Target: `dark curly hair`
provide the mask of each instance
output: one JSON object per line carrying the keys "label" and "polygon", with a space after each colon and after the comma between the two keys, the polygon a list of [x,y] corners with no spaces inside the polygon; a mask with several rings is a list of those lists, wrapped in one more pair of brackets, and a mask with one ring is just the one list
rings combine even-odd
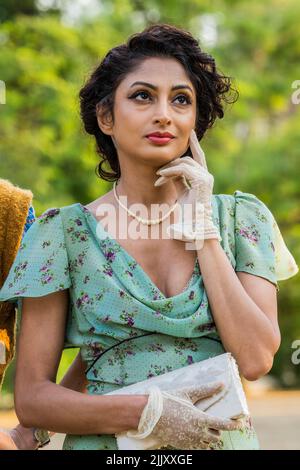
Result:
{"label": "dark curly hair", "polygon": [[[195,131],[199,140],[202,138],[208,128],[212,127],[217,117],[224,118],[223,101],[230,103],[236,101],[239,92],[231,86],[231,78],[217,72],[214,57],[202,51],[197,40],[187,31],[180,29],[173,25],[162,23],[149,26],[141,32],[131,35],[126,44],[122,44],[111,49],[91,74],[88,80],[79,92],[80,104],[80,113],[86,132],[96,137],[96,151],[101,159],[96,168],[96,175],[107,181],[116,181],[121,175],[117,152],[111,137],[102,132],[97,122],[96,107],[100,103],[103,114],[109,114],[114,121],[114,115],[113,111],[115,92],[119,84],[126,76],[137,68],[144,59],[151,57],[165,57],[177,59],[184,67],[196,91],[197,101],[196,123]],[[105,171],[102,166],[108,163],[112,171]],[[231,100],[228,91],[233,91],[234,95]],[[185,154],[191,155],[189,147]]]}

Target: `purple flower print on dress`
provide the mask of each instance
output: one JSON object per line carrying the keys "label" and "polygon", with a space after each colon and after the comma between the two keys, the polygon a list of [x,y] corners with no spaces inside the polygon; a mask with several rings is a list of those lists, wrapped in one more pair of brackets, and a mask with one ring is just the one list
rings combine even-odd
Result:
{"label": "purple flower print on dress", "polygon": [[250,235],[249,239],[255,244],[259,241],[259,234],[257,230],[253,230]]}
{"label": "purple flower print on dress", "polygon": [[50,209],[36,219],[36,221],[40,224],[45,224],[49,222],[49,220],[53,219],[54,217],[60,213],[60,209],[56,208],[52,209]]}
{"label": "purple flower print on dress", "polygon": [[76,301],[76,305],[79,309],[80,308],[87,304],[91,303],[91,300],[88,294],[86,293],[81,293],[81,297],[79,297]]}
{"label": "purple flower print on dress", "polygon": [[47,271],[49,268],[53,263],[53,257],[51,258],[49,258],[46,262],[40,269],[39,271],[42,272],[47,272]]}
{"label": "purple flower print on dress", "polygon": [[112,262],[114,261],[115,257],[116,256],[114,251],[110,249],[108,251],[104,253],[105,257],[108,260],[106,261]]}
{"label": "purple flower print on dress", "polygon": [[181,339],[183,338],[179,338],[175,340],[175,353],[179,355],[183,355],[185,351],[189,352],[192,351],[196,352],[198,351],[198,347],[196,343],[194,342],[189,338]]}
{"label": "purple flower print on dress", "polygon": [[174,306],[174,304],[172,300],[166,300],[166,301],[162,307],[161,306],[162,311],[166,313],[171,312]]}
{"label": "purple flower print on dress", "polygon": [[103,273],[111,277],[113,276],[113,271],[111,266],[107,263],[108,264],[105,264],[103,269]]}
{"label": "purple flower print on dress", "polygon": [[198,331],[203,332],[208,332],[215,331],[216,327],[215,329],[215,323],[213,322],[209,322],[211,323],[207,323],[203,325],[199,325],[197,329]]}
{"label": "purple flower print on dress", "polygon": [[97,294],[96,294],[94,298],[95,298],[96,301],[98,301],[102,299],[104,294],[103,293],[99,293]]}
{"label": "purple flower print on dress", "polygon": [[275,275],[275,267],[273,266],[269,266],[269,270]]}
{"label": "purple flower print on dress", "polygon": [[155,364],[155,365],[150,366],[153,368],[153,371],[150,370],[147,375],[147,377],[148,379],[154,376],[156,376],[172,371],[172,367],[167,365],[165,368],[160,365]]}
{"label": "purple flower print on dress", "polygon": [[[73,243],[77,241],[81,242],[82,241],[87,241],[89,238],[89,232],[87,229],[77,230],[76,231],[76,227],[80,227],[83,225],[82,221],[78,218],[74,219],[70,219],[70,223],[71,225],[67,228],[67,232],[70,236],[71,239]],[[74,228],[73,224],[74,225],[76,226]]]}
{"label": "purple flower print on dress", "polygon": [[134,321],[133,317],[132,317],[129,315],[127,315],[126,322],[127,320],[127,325],[131,327],[132,326],[134,325]]}
{"label": "purple flower print on dress", "polygon": [[254,263],[250,261],[246,263],[245,262],[245,266],[249,268],[254,269]]}
{"label": "purple flower print on dress", "polygon": [[162,353],[167,351],[165,350],[167,349],[163,348],[162,344],[158,343],[150,343],[147,349],[149,352],[153,352]]}
{"label": "purple flower print on dress", "polygon": [[195,295],[195,292],[192,290],[189,295],[189,300],[193,300]]}
{"label": "purple flower print on dress", "polygon": [[257,207],[255,211],[256,216],[258,219],[259,220],[262,222],[267,222],[268,220],[268,218],[261,212],[260,211]]}
{"label": "purple flower print on dress", "polygon": [[52,275],[49,273],[44,273],[42,277],[41,276],[41,281],[43,285],[48,284],[53,280],[53,275]]}
{"label": "purple flower print on dress", "polygon": [[190,355],[188,355],[187,360],[187,361],[189,365],[194,363],[193,357]]}
{"label": "purple flower print on dress", "polygon": [[106,315],[102,320],[104,322],[109,322],[111,320],[111,316],[110,315]]}
{"label": "purple flower print on dress", "polygon": [[242,226],[240,228],[236,228],[235,232],[239,235],[248,240],[252,245],[256,245],[258,243],[260,236],[258,231],[255,227],[255,225],[250,226],[252,227]]}
{"label": "purple flower print on dress", "polygon": [[15,276],[14,277],[14,283],[21,278],[25,271],[26,271],[28,264],[28,262],[26,261],[24,262],[20,262],[14,269]]}
{"label": "purple flower print on dress", "polygon": [[153,298],[153,300],[156,300],[162,298],[162,297],[158,289],[153,287],[154,286],[150,285]]}
{"label": "purple flower print on dress", "polygon": [[88,345],[93,357],[96,357],[103,352],[105,348],[98,342],[92,342]]}
{"label": "purple flower print on dress", "polygon": [[129,260],[128,265],[131,270],[134,270],[137,266],[137,262],[135,261],[130,261]]}
{"label": "purple flower print on dress", "polygon": [[84,261],[85,253],[80,253],[78,256],[77,261],[78,259],[78,265],[83,266]]}
{"label": "purple flower print on dress", "polygon": [[114,383],[116,383],[118,385],[122,386],[126,385],[126,379],[128,378],[128,374],[126,373],[124,377],[120,378],[116,378],[114,379]]}
{"label": "purple flower print on dress", "polygon": [[75,272],[80,273],[81,270],[76,268],[83,266],[85,258],[86,258],[87,254],[87,248],[80,253],[76,256],[78,257],[73,260],[70,260],[69,263],[69,271],[72,272],[77,273]]}
{"label": "purple flower print on dress", "polygon": [[[20,291],[15,291],[14,294],[14,296],[18,296],[24,294],[27,290],[28,287],[25,287],[19,290]],[[14,286],[13,285],[12,283],[10,287]]]}
{"label": "purple flower print on dress", "polygon": [[50,269],[53,264],[54,254],[54,252],[51,257],[48,259],[47,259],[45,263],[39,270],[39,272],[43,273],[41,275],[41,283],[44,285],[49,284],[54,278],[54,274],[52,270]]}
{"label": "purple flower print on dress", "polygon": [[134,325],[134,319],[133,315],[128,313],[129,312],[122,311],[124,312],[120,315],[120,319],[126,322],[127,325],[131,327],[132,326]]}
{"label": "purple flower print on dress", "polygon": [[136,354],[131,350],[129,349],[124,351],[127,356],[134,355]]}

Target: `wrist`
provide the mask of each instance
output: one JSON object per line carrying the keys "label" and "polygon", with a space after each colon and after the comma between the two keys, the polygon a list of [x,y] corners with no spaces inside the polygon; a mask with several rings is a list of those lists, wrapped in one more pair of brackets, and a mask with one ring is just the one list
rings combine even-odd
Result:
{"label": "wrist", "polygon": [[137,430],[140,422],[141,416],[146,406],[147,406],[149,395],[135,395],[135,398],[133,402],[133,408],[131,411],[128,426],[129,424],[128,429],[133,429]]}
{"label": "wrist", "polygon": [[35,438],[34,436],[34,432],[33,428],[26,428],[19,424],[15,427],[15,428],[10,431],[10,435],[15,443],[18,449],[21,450],[36,450],[38,447],[38,443]]}
{"label": "wrist", "polygon": [[163,397],[161,392],[159,388],[154,386],[155,387],[150,388],[147,403],[142,412],[139,421],[138,425],[137,430],[130,430],[127,432],[127,436],[134,437],[139,439],[143,439],[149,436],[152,432],[160,418],[163,410]]}

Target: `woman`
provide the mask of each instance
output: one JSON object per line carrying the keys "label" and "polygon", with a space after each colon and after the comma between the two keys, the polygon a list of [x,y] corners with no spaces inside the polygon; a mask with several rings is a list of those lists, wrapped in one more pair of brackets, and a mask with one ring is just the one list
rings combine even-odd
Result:
{"label": "woman", "polygon": [[[298,267],[285,245],[273,215],[255,195],[235,190],[234,195],[212,195],[213,181],[198,141],[218,117],[223,118],[222,101],[230,90],[230,81],[216,70],[214,59],[200,49],[197,41],[187,32],[170,25],[158,24],[150,27],[109,52],[80,91],[81,114],[86,131],[94,136],[101,161],[98,168],[101,178],[119,183],[112,190],[85,206],[79,202],[60,208],[51,208],[39,217],[26,236],[7,280],[0,293],[0,300],[22,299],[22,320],[17,367],[15,401],[17,414],[23,425],[40,427],[67,434],[63,449],[117,449],[116,434],[129,431],[159,438],[163,446],[181,449],[259,449],[259,444],[250,420],[244,420],[242,425],[231,420],[214,419],[190,405],[217,391],[221,384],[213,384],[206,390],[175,390],[172,396],[159,395],[163,404],[158,421],[152,421],[150,415],[155,403],[154,395],[101,396],[120,387],[230,351],[237,361],[241,375],[253,381],[269,372],[280,343],[276,299],[277,281],[296,274]],[[54,384],[62,348],[71,346],[80,347],[82,359],[86,365],[87,395]],[[156,203],[163,204],[162,217],[151,211]],[[172,134],[172,138],[148,136],[156,132]],[[110,172],[104,169],[102,164],[109,164]]]}

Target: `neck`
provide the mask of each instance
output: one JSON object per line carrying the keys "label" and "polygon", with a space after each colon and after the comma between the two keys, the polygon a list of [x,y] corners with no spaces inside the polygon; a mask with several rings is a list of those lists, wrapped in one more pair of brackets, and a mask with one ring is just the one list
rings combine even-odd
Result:
{"label": "neck", "polygon": [[154,183],[160,176],[155,174],[144,178],[140,177],[136,175],[122,175],[116,185],[116,192],[119,198],[122,196],[127,196],[127,206],[129,207],[135,203],[143,204],[145,207],[150,208],[152,204],[167,204],[170,206],[174,205],[177,198],[176,188],[171,180],[161,186],[155,187]]}

